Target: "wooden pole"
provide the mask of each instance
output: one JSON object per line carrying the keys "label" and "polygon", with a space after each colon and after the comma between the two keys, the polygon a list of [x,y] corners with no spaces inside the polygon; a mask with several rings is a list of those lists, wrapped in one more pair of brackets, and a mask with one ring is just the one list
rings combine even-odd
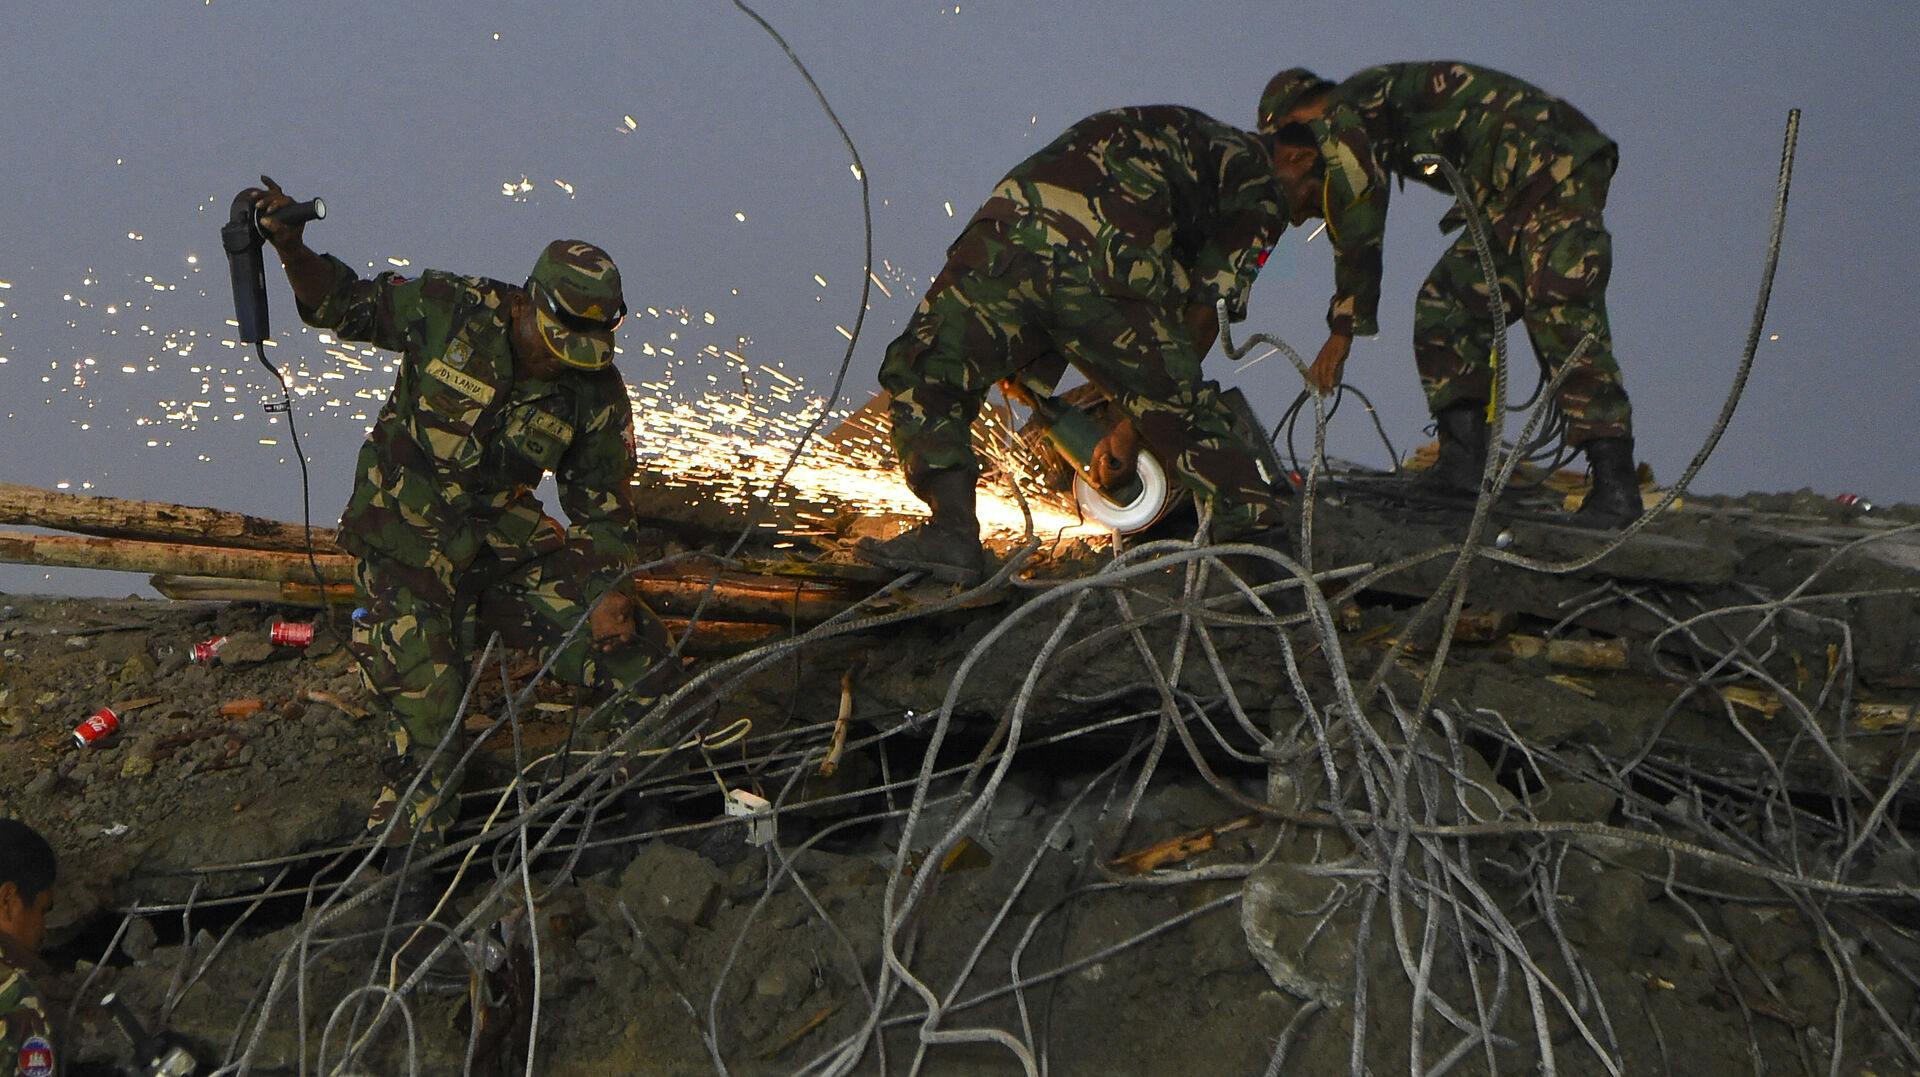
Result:
{"label": "wooden pole", "polygon": [[[735,574],[718,582],[701,615],[701,623],[751,623],[779,628],[790,624],[808,628],[847,608],[854,600],[835,588],[798,581],[774,581]],[[164,572],[150,576],[150,584],[163,596],[176,600],[250,601],[309,607],[321,605],[312,579],[223,578]],[[706,579],[635,577],[634,592],[668,623],[683,623],[691,615],[707,585]],[[330,578],[326,591],[327,601],[336,606],[349,606],[355,601],[353,584]],[[5,556],[4,538],[0,538],[0,558]]]}
{"label": "wooden pole", "polygon": [[712,593],[701,616],[774,624],[814,625],[848,608],[857,596],[838,584],[794,578],[774,579],[735,571],[705,572],[696,569],[672,576],[641,572],[634,577],[634,591],[657,613],[664,615],[691,615],[711,586]]}
{"label": "wooden pole", "polygon": [[[682,653],[692,657],[710,657],[727,656],[744,652],[762,644],[784,637],[787,633],[780,626],[755,623],[709,621],[703,618],[696,626]],[[663,623],[674,640],[678,640],[686,632],[687,620],[678,618],[662,618]]]}
{"label": "wooden pole", "polygon": [[[0,562],[198,576],[230,577],[257,580],[312,582],[312,570],[305,554],[116,538],[86,538],[0,530]],[[330,582],[350,581],[352,559],[345,554],[331,553],[316,557],[323,578]]]}
{"label": "wooden pole", "polygon": [[[161,574],[149,577],[149,584],[165,598],[176,600],[227,601],[248,601],[307,607],[319,607],[318,592],[311,581],[275,581]],[[349,583],[329,583],[326,588],[327,603],[335,606],[349,607],[355,604],[354,586]]]}
{"label": "wooden pole", "polygon": [[[27,525],[102,537],[165,540],[194,544],[258,550],[304,551],[306,544],[302,526],[229,511],[159,502],[74,494],[0,482],[0,524]],[[333,529],[313,529],[315,552],[340,554]]]}

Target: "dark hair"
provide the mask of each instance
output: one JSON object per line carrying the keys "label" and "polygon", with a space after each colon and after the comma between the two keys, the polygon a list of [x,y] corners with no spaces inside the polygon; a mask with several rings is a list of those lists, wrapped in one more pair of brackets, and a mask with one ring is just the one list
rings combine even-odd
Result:
{"label": "dark hair", "polygon": [[53,849],[44,837],[33,828],[16,819],[0,818],[0,885],[13,882],[26,902],[36,901],[39,895],[53,886],[56,874],[56,861]]}

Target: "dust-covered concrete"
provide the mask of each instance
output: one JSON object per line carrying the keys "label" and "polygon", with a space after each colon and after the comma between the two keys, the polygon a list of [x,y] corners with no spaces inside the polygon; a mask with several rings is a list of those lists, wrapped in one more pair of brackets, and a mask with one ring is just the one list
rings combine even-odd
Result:
{"label": "dust-covered concrete", "polygon": [[[1022,1052],[1061,1073],[1344,1071],[1449,1063],[1464,1071],[1626,1072],[1899,1071],[1912,1067],[1920,950],[1912,784],[1920,691],[1900,670],[1913,641],[1852,596],[1814,618],[1751,611],[1736,635],[1661,633],[1744,581],[1749,606],[1794,589],[1827,553],[1830,594],[1910,588],[1897,553],[1855,566],[1830,555],[1858,519],[1781,519],[1745,503],[1695,508],[1676,544],[1733,528],[1744,553],[1704,574],[1674,560],[1667,576],[1594,574],[1617,616],[1581,616],[1554,580],[1514,593],[1492,575],[1469,588],[1467,611],[1497,613],[1453,637],[1424,721],[1406,716],[1438,658],[1415,588],[1321,583],[1334,635],[1317,632],[1298,593],[1268,593],[1277,626],[1218,581],[1190,592],[1184,562],[1075,596],[1043,580],[984,601],[817,642],[715,681],[694,709],[705,728],[746,730],[662,757],[628,756],[628,794],[597,801],[595,822],[534,811],[523,833],[554,842],[520,874],[517,829],[486,829],[519,810],[506,780],[525,767],[529,805],[566,778],[559,752],[596,753],[618,733],[544,684],[516,732],[481,745],[459,836],[483,835],[476,852],[432,865],[464,944],[364,1038],[385,986],[407,980],[356,933],[380,926],[361,909],[316,928],[318,906],[378,882],[377,859],[353,849],[387,749],[349,658],[326,635],[305,651],[270,647],[266,625],[296,612],[258,607],[5,598],[0,808],[46,830],[63,857],[50,993],[76,1007],[76,1057],[103,1067],[125,1052],[90,1002],[112,989],[212,1060],[245,1057],[255,1073],[355,1058],[360,1072],[517,1072],[531,1032],[542,1073],[906,1070],[922,1049],[927,1073],[1019,1072]],[[139,702],[114,741],[82,750],[68,732],[97,705]],[[1353,722],[1341,693],[1377,669],[1387,704]],[[728,816],[724,789],[750,790],[774,804],[772,822]],[[825,768],[844,683],[851,691],[845,749]],[[229,636],[218,665],[187,662],[193,641]],[[491,686],[467,724],[477,732],[503,710]],[[1328,531],[1369,524],[1335,505],[1321,516]],[[911,592],[891,607],[938,606],[940,593]],[[509,679],[523,686],[533,663],[507,655]],[[1054,568],[1053,584],[1101,567]]]}

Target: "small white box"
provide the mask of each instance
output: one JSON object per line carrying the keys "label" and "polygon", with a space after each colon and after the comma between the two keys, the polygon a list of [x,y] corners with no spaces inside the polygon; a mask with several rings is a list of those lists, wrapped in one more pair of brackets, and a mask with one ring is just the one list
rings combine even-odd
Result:
{"label": "small white box", "polygon": [[754,846],[765,846],[774,840],[777,820],[772,811],[770,801],[744,789],[732,789],[727,792],[725,808],[727,816],[747,819],[746,841]]}

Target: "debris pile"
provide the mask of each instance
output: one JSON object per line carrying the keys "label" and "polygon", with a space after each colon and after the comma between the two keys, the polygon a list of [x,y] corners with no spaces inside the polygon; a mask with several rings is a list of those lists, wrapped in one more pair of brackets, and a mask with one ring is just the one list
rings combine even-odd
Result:
{"label": "debris pile", "polygon": [[[1920,861],[1912,849],[1920,705],[1920,514],[1900,506],[1867,514],[1814,497],[1689,500],[1579,573],[1552,575],[1482,558],[1451,621],[1427,578],[1462,510],[1398,500],[1391,485],[1356,477],[1321,491],[1312,572],[1277,555],[1163,540],[960,595],[890,580],[730,657],[704,660],[690,688],[626,726],[544,682],[526,656],[496,653],[477,665],[466,736],[478,769],[452,847],[416,862],[447,890],[443,959],[416,971],[386,960],[415,924],[375,944],[395,891],[359,830],[386,749],[380,723],[325,622],[308,648],[273,647],[270,626],[296,611],[267,602],[7,600],[0,804],[53,834],[67,864],[55,993],[86,1003],[111,989],[218,1058],[266,1071],[306,1064],[387,1072],[521,1066],[528,1045],[551,1072],[779,1072],[903,1068],[923,1052],[932,1071],[1306,1071],[1423,1066],[1611,1072],[1748,1072],[1762,1063],[1891,1071],[1914,1065]],[[1514,513],[1498,520],[1513,558],[1575,560],[1609,541]],[[117,736],[81,749],[71,727],[104,703],[123,717]],[[75,1030],[93,1059],[120,1049],[101,1017],[79,1004]],[[711,561],[661,567],[660,579],[714,578]],[[192,643],[225,635],[215,664],[191,662]]]}
{"label": "debris pile", "polygon": [[[1325,410],[1318,401],[1295,550],[1204,542],[1205,523],[1101,554],[1027,534],[988,583],[961,593],[843,567],[715,561],[669,547],[640,572],[650,600],[686,602],[681,638],[698,642],[704,602],[764,631],[711,650],[682,687],[644,707],[583,703],[546,682],[536,661],[487,644],[446,744],[472,766],[460,820],[442,849],[406,848],[403,867],[359,828],[383,739],[325,631],[305,648],[273,647],[277,604],[329,601],[327,571],[302,595],[299,547],[226,540],[161,552],[146,525],[94,547],[0,535],[0,557],[88,557],[206,578],[157,582],[225,605],[14,601],[0,616],[8,660],[0,702],[15,749],[0,757],[0,807],[47,830],[70,863],[54,983],[86,1063],[115,1055],[93,1000],[110,989],[227,1072],[1267,1072],[1846,1072],[1892,1072],[1920,1067],[1920,826],[1920,508],[1801,496],[1677,501],[1731,418],[1765,313],[1764,288],[1734,388],[1703,448],[1650,516],[1617,536],[1562,528],[1512,478],[1525,451],[1501,452],[1474,504],[1439,503],[1398,479],[1324,466]],[[121,727],[81,745],[70,734],[105,694]],[[431,915],[401,916],[400,883],[424,880],[441,896]],[[217,665],[191,665],[178,648],[224,634]],[[1794,134],[1791,120],[1771,243],[1777,255]],[[1516,444],[1531,446],[1546,412],[1534,410]],[[816,544],[857,529],[813,528]]]}

